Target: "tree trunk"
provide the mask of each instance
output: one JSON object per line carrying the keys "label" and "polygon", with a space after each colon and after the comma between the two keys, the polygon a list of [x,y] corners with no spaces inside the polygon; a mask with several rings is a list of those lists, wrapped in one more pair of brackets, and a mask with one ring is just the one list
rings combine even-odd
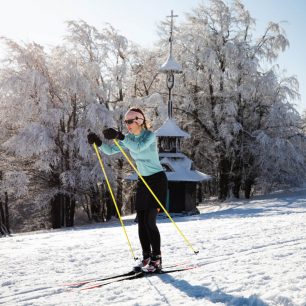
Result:
{"label": "tree trunk", "polygon": [[106,220],[109,221],[112,217],[113,216],[117,215],[116,214],[113,202],[112,201],[110,194],[108,190],[105,190],[104,193],[104,197],[106,204],[107,211],[106,216]]}
{"label": "tree trunk", "polygon": [[60,206],[58,202],[57,196],[53,197],[55,198],[52,198],[50,203],[51,209],[50,216],[51,226],[53,229],[60,228],[60,225],[58,221],[59,212],[59,208]]}
{"label": "tree trunk", "polygon": [[229,161],[226,157],[222,156],[221,156],[218,167],[219,169],[219,193],[218,197],[220,200],[224,200],[228,197],[229,193],[229,181],[230,163]]}
{"label": "tree trunk", "polygon": [[106,204],[103,197],[104,196],[103,191],[103,184],[102,184],[99,189],[99,220],[103,222],[105,222],[107,217],[107,213]]}
{"label": "tree trunk", "polygon": [[251,197],[251,193],[253,184],[254,184],[254,180],[252,179],[246,179],[245,184],[245,198],[248,199]]}
{"label": "tree trunk", "polygon": [[51,201],[51,220],[52,228],[56,229],[57,228],[61,228],[62,226],[67,227],[72,227],[74,224],[75,205],[75,201],[73,198],[72,200],[70,196],[58,193]]}
{"label": "tree trunk", "polygon": [[93,190],[92,193],[92,195],[90,199],[90,203],[91,219],[95,221],[95,222],[99,222],[100,220],[100,207],[99,194],[97,194],[97,192]]}
{"label": "tree trunk", "polygon": [[4,225],[4,211],[2,202],[0,199],[0,234],[3,236],[7,235],[6,234],[4,229],[2,229],[2,225]]}
{"label": "tree trunk", "polygon": [[232,192],[235,198],[240,198],[240,194],[242,179],[242,161],[239,159],[237,159],[234,163],[234,165],[232,171]]}
{"label": "tree trunk", "polygon": [[5,199],[4,206],[5,220],[4,224],[5,224],[7,232],[10,234],[10,227],[9,216],[8,201],[8,195],[6,191],[5,194]]}
{"label": "tree trunk", "polygon": [[65,223],[66,227],[72,227],[74,224],[74,220],[75,204],[75,200],[70,196],[66,196],[68,195],[64,196],[65,206],[66,209],[65,214],[65,218],[66,222]]}
{"label": "tree trunk", "polygon": [[196,192],[197,196],[197,204],[202,203],[203,199],[202,185],[203,184],[199,183],[197,185],[197,194]]}
{"label": "tree trunk", "polygon": [[235,176],[232,189],[233,194],[235,198],[239,199],[240,197],[240,193],[241,181],[241,177],[239,176]]}
{"label": "tree trunk", "polygon": [[251,196],[252,188],[255,183],[255,182],[257,175],[254,166],[254,158],[253,156],[249,156],[247,159],[247,161],[244,166],[244,170],[245,172],[244,176],[246,177],[244,181],[244,188],[245,198],[249,199]]}
{"label": "tree trunk", "polygon": [[83,198],[82,202],[81,200],[82,206],[84,210],[87,215],[89,221],[91,221],[91,217],[90,210],[91,200],[90,196],[85,195],[81,198]]}
{"label": "tree trunk", "polygon": [[51,201],[51,225],[53,229],[61,228],[62,220],[62,206],[60,194],[57,194]]}

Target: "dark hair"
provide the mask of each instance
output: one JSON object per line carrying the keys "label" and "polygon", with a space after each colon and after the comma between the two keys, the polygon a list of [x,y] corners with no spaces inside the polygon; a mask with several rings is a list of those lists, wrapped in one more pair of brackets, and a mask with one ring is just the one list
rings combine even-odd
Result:
{"label": "dark hair", "polygon": [[143,124],[142,124],[144,128],[148,130],[148,126],[147,123],[146,118],[143,112],[140,108],[134,107],[133,107],[128,110],[131,111],[132,111],[140,113],[142,115],[144,119]]}

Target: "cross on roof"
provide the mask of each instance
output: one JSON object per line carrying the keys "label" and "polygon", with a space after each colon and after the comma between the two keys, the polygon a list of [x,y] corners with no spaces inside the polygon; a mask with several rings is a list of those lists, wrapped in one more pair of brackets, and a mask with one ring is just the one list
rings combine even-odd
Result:
{"label": "cross on roof", "polygon": [[170,57],[172,54],[172,41],[173,25],[173,19],[174,17],[178,17],[178,15],[173,15],[173,10],[171,10],[171,15],[169,16],[167,16],[167,18],[171,18],[170,31],[170,36],[169,40],[170,46]]}

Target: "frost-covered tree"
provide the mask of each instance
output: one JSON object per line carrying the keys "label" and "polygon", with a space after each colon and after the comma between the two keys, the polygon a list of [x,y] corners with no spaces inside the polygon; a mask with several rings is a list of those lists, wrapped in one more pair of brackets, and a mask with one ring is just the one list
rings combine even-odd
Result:
{"label": "frost-covered tree", "polygon": [[129,52],[129,43],[127,39],[121,35],[109,24],[99,31],[94,27],[89,25],[84,21],[67,21],[68,29],[68,33],[66,36],[70,52],[74,54],[77,59],[78,63],[82,67],[88,81],[91,89],[95,94],[99,102],[104,104],[109,109],[115,109],[117,101],[123,101],[126,89],[127,63]]}
{"label": "frost-covered tree", "polygon": [[[253,39],[255,23],[241,1],[233,1],[231,6],[220,0],[211,0],[208,6],[201,4],[192,11],[188,16],[187,22],[178,27],[178,32],[176,36],[177,53],[176,57],[183,66],[183,76],[177,79],[181,83],[176,86],[180,96],[184,97],[176,110],[184,115],[185,126],[192,130],[193,141],[197,149],[191,151],[192,156],[198,161],[202,169],[208,168],[217,178],[219,189],[219,197],[223,199],[229,196],[232,191],[235,196],[239,196],[239,191],[248,184],[247,191],[261,175],[261,170],[253,168],[256,159],[266,159],[267,164],[274,162],[264,150],[255,152],[250,149],[254,143],[260,130],[264,129],[263,120],[268,120],[278,110],[286,119],[279,123],[286,132],[289,128],[286,121],[293,121],[297,114],[288,104],[290,99],[297,96],[296,82],[294,78],[282,80],[273,72],[265,71],[264,67],[277,59],[279,53],[285,50],[289,43],[279,24],[269,23],[263,35],[257,39]],[[297,168],[300,163],[298,148],[291,160]],[[270,140],[277,142],[277,137]],[[291,144],[293,139],[287,139]],[[298,130],[298,125],[294,126]]]}
{"label": "frost-covered tree", "polygon": [[10,56],[6,66],[1,71],[1,100],[6,109],[5,115],[9,123],[15,122],[15,133],[5,144],[5,148],[19,157],[33,160],[32,171],[35,179],[44,183],[47,189],[36,201],[44,203],[51,203],[52,222],[54,227],[73,225],[75,204],[81,200],[81,196],[97,183],[98,167],[92,173],[92,152],[88,146],[86,137],[88,129],[99,131],[111,122],[111,116],[105,105],[98,103],[96,93],[91,87],[91,79],[86,78],[88,71],[78,64],[77,58],[64,48],[56,48],[50,56],[46,54],[41,46],[33,43],[22,46],[14,42],[6,40]]}
{"label": "frost-covered tree", "polygon": [[128,97],[138,97],[142,98],[147,97],[157,92],[162,92],[163,87],[163,78],[161,78],[158,71],[160,67],[160,61],[163,56],[157,50],[153,50],[143,49],[133,45],[129,59],[129,74],[130,78],[128,80],[127,87],[129,90]]}

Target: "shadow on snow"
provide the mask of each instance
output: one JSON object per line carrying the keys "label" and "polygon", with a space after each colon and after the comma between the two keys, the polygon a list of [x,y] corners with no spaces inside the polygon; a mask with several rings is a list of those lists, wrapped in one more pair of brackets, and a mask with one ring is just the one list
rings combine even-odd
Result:
{"label": "shadow on snow", "polygon": [[256,295],[252,295],[247,298],[245,297],[228,294],[219,289],[214,291],[206,287],[197,285],[192,285],[184,280],[176,280],[173,276],[169,275],[164,275],[161,279],[164,283],[169,284],[176,288],[187,295],[192,298],[201,299],[205,298],[213,303],[223,303],[227,305],[240,306],[244,305],[261,306],[268,306],[268,304],[261,300]]}

